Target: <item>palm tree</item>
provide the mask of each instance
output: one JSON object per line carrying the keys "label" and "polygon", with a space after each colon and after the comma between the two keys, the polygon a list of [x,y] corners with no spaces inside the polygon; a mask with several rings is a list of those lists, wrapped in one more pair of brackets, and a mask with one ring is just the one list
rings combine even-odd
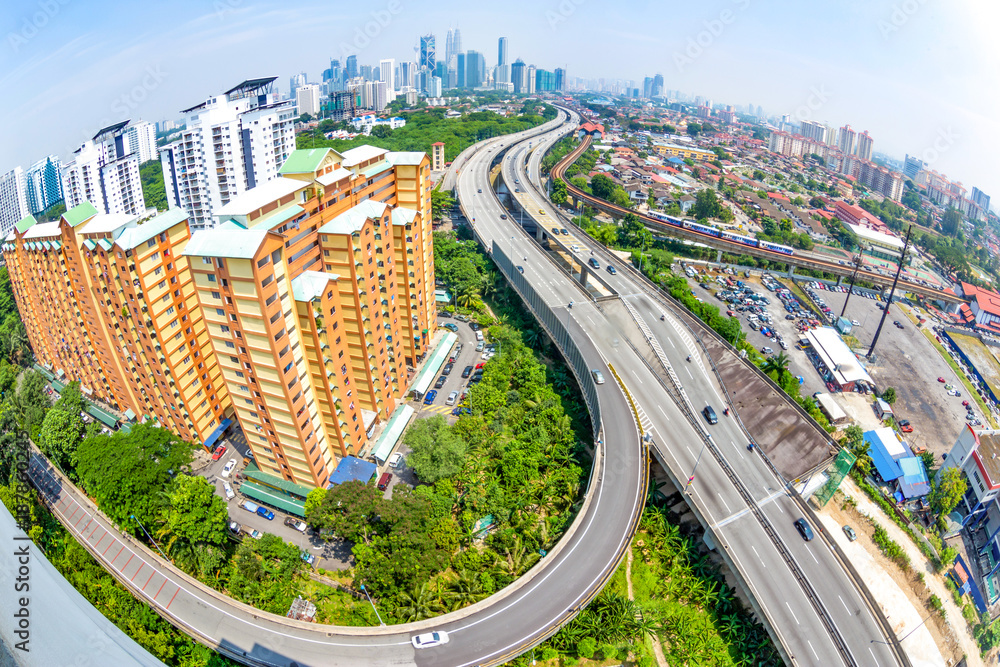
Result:
{"label": "palm tree", "polygon": [[434,595],[425,582],[413,592],[403,592],[399,594],[400,605],[397,612],[405,622],[413,622],[428,618],[442,611],[439,604],[435,602]]}
{"label": "palm tree", "polygon": [[474,603],[485,597],[480,581],[476,575],[463,568],[457,574],[457,578],[451,582],[446,593],[446,597],[451,603],[450,607],[452,611],[457,610]]}
{"label": "palm tree", "polygon": [[784,352],[781,352],[774,356],[767,358],[763,367],[764,372],[768,373],[772,370],[776,372],[779,379],[780,380],[787,371],[790,359]]}

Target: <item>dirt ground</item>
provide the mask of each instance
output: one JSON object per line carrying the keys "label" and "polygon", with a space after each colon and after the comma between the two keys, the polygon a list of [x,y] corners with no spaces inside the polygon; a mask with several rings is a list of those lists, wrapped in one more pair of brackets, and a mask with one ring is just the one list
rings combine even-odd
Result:
{"label": "dirt ground", "polygon": [[[945,585],[943,575],[935,572],[909,536],[886,516],[850,479],[846,478],[841,485],[841,489],[819,514],[825,525],[860,573],[899,637],[907,637],[903,645],[915,665],[956,665],[964,655],[971,667],[985,665],[968,626]],[[913,573],[907,573],[883,555],[872,539],[874,528],[866,516],[872,516],[907,553],[913,566]],[[927,602],[932,594],[937,595],[944,605],[945,617],[930,611]],[[857,542],[849,543],[841,528],[845,524],[853,527],[858,536]],[[857,506],[841,507],[846,496],[853,498]],[[929,615],[928,620],[918,627],[918,623]],[[939,655],[932,655],[935,647]],[[923,581],[917,576],[923,572]]]}

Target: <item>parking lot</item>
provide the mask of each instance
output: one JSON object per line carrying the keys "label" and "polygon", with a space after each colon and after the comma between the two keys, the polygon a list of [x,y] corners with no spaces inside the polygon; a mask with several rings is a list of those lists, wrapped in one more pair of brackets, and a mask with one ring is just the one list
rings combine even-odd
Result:
{"label": "parking lot", "polygon": [[[454,358],[450,372],[446,374],[439,372],[431,390],[436,392],[432,400],[426,402],[430,391],[421,399],[412,401],[411,405],[417,412],[416,418],[428,417],[434,414],[440,414],[446,417],[451,424],[458,419],[452,413],[458,406],[467,390],[477,365],[485,363],[484,355],[491,356],[487,346],[491,350],[493,346],[486,341],[478,341],[476,331],[471,323],[451,317],[438,316],[438,326],[452,325],[456,327],[458,339],[449,359]],[[454,403],[449,406],[448,399],[451,392],[457,392]],[[470,366],[469,375],[463,378],[462,375]],[[461,347],[456,356],[455,350]],[[444,382],[440,384],[443,376]]]}

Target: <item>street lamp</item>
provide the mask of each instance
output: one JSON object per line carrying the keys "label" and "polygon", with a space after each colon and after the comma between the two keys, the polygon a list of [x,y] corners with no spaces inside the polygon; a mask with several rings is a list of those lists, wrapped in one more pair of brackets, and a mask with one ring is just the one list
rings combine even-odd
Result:
{"label": "street lamp", "polygon": [[373,608],[379,621],[380,625],[384,627],[386,624],[382,620],[375,606],[373,601],[364,584],[361,584],[360,587],[363,592],[365,592],[366,596]]}
{"label": "street lamp", "polygon": [[130,518],[136,521],[136,522],[150,541],[163,557],[166,560],[170,560],[162,551],[150,535],[142,524],[133,513]]}
{"label": "street lamp", "polygon": [[[695,478],[695,474],[700,461],[703,454],[707,445],[707,440],[703,442],[702,447],[699,452],[696,462],[691,474],[685,487],[685,492],[687,492],[687,489],[692,485]],[[710,438],[713,436],[709,434],[705,437]]]}

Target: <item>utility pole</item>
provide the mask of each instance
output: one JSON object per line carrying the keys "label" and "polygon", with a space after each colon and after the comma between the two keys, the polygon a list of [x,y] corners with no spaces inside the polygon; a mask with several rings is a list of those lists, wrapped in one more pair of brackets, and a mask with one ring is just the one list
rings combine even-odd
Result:
{"label": "utility pole", "polygon": [[839,317],[843,318],[845,314],[847,306],[852,295],[858,272],[860,269],[863,262],[863,248],[859,247],[859,253],[855,259],[855,269],[850,282],[850,288],[841,313]]}
{"label": "utility pole", "polygon": [[885,308],[869,350],[866,356],[871,359],[875,346],[878,341],[882,328],[886,319],[889,314],[890,308],[896,287],[904,265],[912,231],[912,224],[908,229],[899,263]]}

